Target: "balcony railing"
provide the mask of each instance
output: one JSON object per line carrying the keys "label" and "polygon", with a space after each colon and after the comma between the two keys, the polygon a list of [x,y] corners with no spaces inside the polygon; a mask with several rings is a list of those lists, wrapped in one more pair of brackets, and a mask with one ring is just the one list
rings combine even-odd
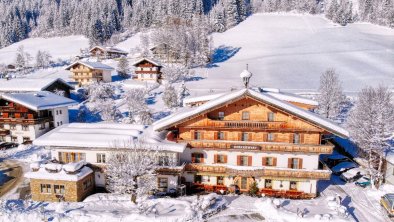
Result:
{"label": "balcony railing", "polygon": [[0,118],[0,123],[5,124],[25,124],[30,125],[39,124],[41,123],[53,121],[53,117],[44,117],[40,118],[31,119],[23,118]]}
{"label": "balcony railing", "polygon": [[0,129],[0,136],[6,136],[10,134],[10,130],[2,129]]}
{"label": "balcony railing", "polygon": [[14,107],[4,106],[0,106],[0,112],[5,112],[9,113],[16,112],[24,113],[28,112],[28,109],[23,107]]}
{"label": "balcony railing", "polygon": [[214,140],[178,140],[178,142],[187,143],[193,148],[231,149],[236,150],[249,150],[253,151],[276,152],[287,152],[308,153],[331,154],[333,151],[334,145],[330,143],[323,145],[294,144],[286,143],[281,143],[259,142],[244,141]]}
{"label": "balcony railing", "polygon": [[254,177],[267,177],[288,178],[292,178],[315,179],[321,179],[326,180],[330,179],[331,173],[329,170],[313,170],[297,169],[279,168],[275,169],[271,168],[265,168],[253,169],[253,167],[249,170],[242,170],[231,168],[224,166],[218,166],[199,164],[189,163],[191,164],[187,164],[185,170],[194,172],[205,173],[220,174],[228,176]]}
{"label": "balcony railing", "polygon": [[75,79],[90,79],[99,78],[103,78],[103,76],[101,75],[94,75],[96,76],[88,75],[71,75],[70,78]]}
{"label": "balcony railing", "polygon": [[285,128],[286,126],[286,122],[280,121],[275,122],[267,121],[226,121],[214,120],[210,120],[207,122],[207,126],[211,127],[220,128],[235,128],[240,129],[238,128],[244,129],[242,128],[253,129],[272,129]]}

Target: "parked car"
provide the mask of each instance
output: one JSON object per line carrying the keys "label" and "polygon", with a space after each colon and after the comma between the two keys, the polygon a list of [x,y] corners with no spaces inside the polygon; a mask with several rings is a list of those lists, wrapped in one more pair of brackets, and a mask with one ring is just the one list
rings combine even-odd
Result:
{"label": "parked car", "polygon": [[363,176],[367,174],[367,173],[364,169],[360,168],[355,168],[351,169],[347,170],[349,171],[344,172],[340,175],[340,179],[341,179],[346,182],[352,182],[356,181],[362,177]]}
{"label": "parked car", "polygon": [[346,156],[336,153],[338,154],[334,154],[327,156],[323,157],[322,159],[326,165],[330,168],[331,168],[342,162],[351,162],[351,159]]}
{"label": "parked car", "polygon": [[355,184],[359,186],[364,188],[371,185],[371,181],[370,178],[369,178],[365,176],[362,177],[355,182]]}
{"label": "parked car", "polygon": [[19,145],[16,143],[11,142],[7,142],[0,145],[0,150],[4,150],[17,147]]}
{"label": "parked car", "polygon": [[333,167],[331,168],[331,172],[332,171],[334,175],[340,175],[342,173],[354,168],[358,167],[358,165],[356,163],[348,161],[344,162],[341,162]]}
{"label": "parked car", "polygon": [[381,197],[380,202],[381,206],[385,209],[388,214],[389,217],[393,217],[394,215],[394,211],[393,207],[394,201],[394,193],[388,193],[390,194],[385,194],[385,195]]}

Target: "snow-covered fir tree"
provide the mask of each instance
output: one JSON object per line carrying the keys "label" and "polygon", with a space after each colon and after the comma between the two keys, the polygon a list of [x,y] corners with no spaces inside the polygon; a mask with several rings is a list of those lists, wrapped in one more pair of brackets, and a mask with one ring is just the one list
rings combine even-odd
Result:
{"label": "snow-covered fir tree", "polygon": [[320,84],[318,90],[319,94],[317,98],[319,104],[318,109],[318,113],[327,118],[334,120],[338,116],[340,112],[341,104],[344,100],[344,96],[340,80],[338,75],[334,69],[329,69],[323,73],[320,78]]}
{"label": "snow-covered fir tree", "polygon": [[165,86],[165,89],[163,93],[162,99],[164,103],[168,108],[172,108],[180,106],[179,105],[178,100],[178,96],[176,91],[174,87],[171,85],[169,84]]}
{"label": "snow-covered fir tree", "polygon": [[119,76],[123,77],[121,78],[126,78],[130,76],[130,70],[129,63],[128,59],[124,56],[120,58],[118,62],[118,66],[117,69]]}
{"label": "snow-covered fir tree", "polygon": [[114,143],[114,151],[111,153],[106,162],[106,169],[107,179],[106,181],[108,190],[113,193],[124,194],[131,194],[131,199],[134,203],[149,191],[153,189],[156,183],[156,177],[154,176],[155,170],[158,165],[158,147],[147,144],[143,142],[137,143],[131,141],[123,144]]}
{"label": "snow-covered fir tree", "polygon": [[385,156],[390,146],[389,141],[393,139],[394,125],[394,111],[393,96],[391,91],[386,87],[380,86],[376,88],[370,87],[362,89],[358,96],[358,99],[354,107],[349,116],[347,123],[350,133],[351,139],[358,145],[368,162],[368,166],[372,181],[377,182],[377,185],[381,183],[383,178],[383,164]]}

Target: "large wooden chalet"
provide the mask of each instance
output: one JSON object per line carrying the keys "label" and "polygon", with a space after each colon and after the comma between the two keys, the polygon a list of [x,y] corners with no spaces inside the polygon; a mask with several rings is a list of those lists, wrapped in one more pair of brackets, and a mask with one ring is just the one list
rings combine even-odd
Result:
{"label": "large wooden chalet", "polygon": [[69,123],[68,106],[78,104],[73,100],[69,99],[47,91],[42,92],[14,93],[4,94],[0,96],[0,141],[20,143],[30,142],[43,134],[56,127]]}
{"label": "large wooden chalet", "polygon": [[214,191],[233,189],[238,189],[242,192],[247,192],[253,182],[256,182],[261,193],[268,196],[298,198],[309,198],[317,196],[317,180],[329,180],[331,175],[330,171],[319,168],[319,154],[332,154],[334,146],[325,140],[325,136],[333,134],[342,137],[348,137],[348,132],[330,121],[310,112],[307,107],[311,105],[295,96],[291,100],[291,95],[280,96],[264,91],[257,91],[248,88],[223,94],[174,114],[155,123],[154,130],[161,131],[168,131],[168,139],[181,143],[186,143],[187,147],[181,156],[181,162],[187,163],[183,177],[184,182],[188,184],[190,188]]}
{"label": "large wooden chalet", "polygon": [[111,66],[106,65],[99,62],[83,61],[77,61],[72,64],[65,69],[71,71],[72,75],[69,77],[72,78],[80,86],[89,84],[93,82],[112,82],[111,71],[114,70]]}
{"label": "large wooden chalet", "polygon": [[151,81],[159,81],[161,78],[161,71],[162,65],[158,62],[152,59],[147,58],[143,58],[134,62],[133,66],[135,66],[135,72],[137,80],[142,80],[142,81],[146,80]]}

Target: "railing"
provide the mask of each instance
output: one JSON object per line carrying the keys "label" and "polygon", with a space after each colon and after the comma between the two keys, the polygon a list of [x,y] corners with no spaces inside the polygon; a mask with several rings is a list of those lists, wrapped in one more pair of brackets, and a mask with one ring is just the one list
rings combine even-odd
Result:
{"label": "railing", "polygon": [[70,78],[77,79],[88,79],[99,78],[103,78],[103,77],[102,75],[98,75],[94,76],[95,75],[91,76],[93,75],[71,75]]}
{"label": "railing", "polygon": [[53,121],[53,117],[44,117],[40,118],[31,119],[23,118],[0,118],[0,123],[15,124],[39,124],[45,122]]}
{"label": "railing", "polygon": [[0,129],[0,136],[6,136],[10,134],[10,130],[2,129]]}
{"label": "railing", "polygon": [[28,112],[28,109],[23,107],[14,107],[4,106],[0,106],[0,112],[19,112],[24,113]]}
{"label": "railing", "polygon": [[270,122],[272,121],[228,121],[212,120],[208,120],[207,125],[207,126],[211,127],[220,128],[237,128],[258,129],[272,129],[285,128],[286,126],[286,122],[282,121]]}
{"label": "railing", "polygon": [[207,140],[177,140],[178,142],[183,143],[187,143],[193,148],[201,148],[224,149],[251,150],[259,151],[274,152],[291,152],[308,153],[312,153],[331,154],[333,151],[334,145],[330,144],[324,145],[313,145],[301,144],[279,143],[257,142],[233,141]]}
{"label": "railing", "polygon": [[276,169],[268,168],[270,169],[265,168],[257,169],[245,170],[241,170],[230,168],[223,166],[216,166],[200,164],[195,164],[191,163],[186,165],[185,170],[190,171],[210,173],[217,174],[221,174],[229,176],[255,177],[267,177],[290,178],[298,178],[315,179],[319,179],[330,180],[331,172],[327,170],[315,170],[313,171],[300,169],[296,170],[285,168],[281,169],[281,168]]}

